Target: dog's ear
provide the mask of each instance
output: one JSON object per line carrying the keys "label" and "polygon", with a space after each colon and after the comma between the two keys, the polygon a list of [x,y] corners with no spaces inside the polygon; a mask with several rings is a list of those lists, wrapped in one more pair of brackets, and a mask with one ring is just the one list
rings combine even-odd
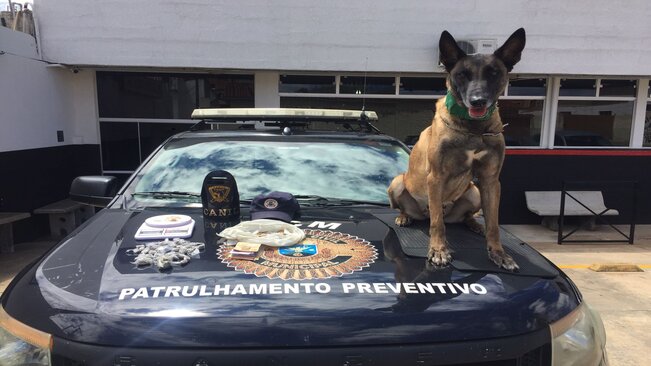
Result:
{"label": "dog's ear", "polygon": [[522,52],[525,46],[526,40],[526,36],[524,28],[519,28],[509,37],[501,47],[494,52],[494,55],[498,58],[503,61],[508,71],[510,72],[515,64],[520,61]]}
{"label": "dog's ear", "polygon": [[444,30],[441,35],[439,43],[439,57],[440,61],[444,66],[447,72],[450,72],[458,60],[466,56],[465,52],[459,47],[455,40],[450,33]]}

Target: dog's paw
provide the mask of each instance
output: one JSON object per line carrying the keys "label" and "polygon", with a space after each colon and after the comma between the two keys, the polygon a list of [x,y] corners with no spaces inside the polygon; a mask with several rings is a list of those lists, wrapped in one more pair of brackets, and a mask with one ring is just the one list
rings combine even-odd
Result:
{"label": "dog's paw", "polygon": [[471,218],[465,220],[465,225],[473,232],[479,235],[484,236],[485,236],[485,226],[478,222],[473,218]]}
{"label": "dog's paw", "polygon": [[428,253],[427,262],[433,265],[440,267],[448,265],[452,261],[451,251],[446,247],[440,249],[436,249],[430,248]]}
{"label": "dog's paw", "polygon": [[489,249],[488,252],[489,259],[495,263],[498,267],[503,268],[509,271],[515,272],[515,271],[519,270],[519,267],[512,257],[503,251],[493,251]]}
{"label": "dog's paw", "polygon": [[396,225],[401,226],[401,227],[408,226],[413,222],[412,218],[404,214],[400,214],[396,217],[395,221]]}

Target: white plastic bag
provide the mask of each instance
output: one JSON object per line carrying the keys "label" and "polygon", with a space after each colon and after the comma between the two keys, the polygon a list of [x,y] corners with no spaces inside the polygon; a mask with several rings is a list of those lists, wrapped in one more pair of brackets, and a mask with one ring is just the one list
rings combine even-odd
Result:
{"label": "white plastic bag", "polygon": [[263,244],[269,246],[279,247],[290,246],[298,243],[305,238],[305,233],[299,228],[291,224],[276,220],[266,219],[257,219],[259,220],[246,221],[232,227],[227,228],[218,235],[229,240],[235,240]]}

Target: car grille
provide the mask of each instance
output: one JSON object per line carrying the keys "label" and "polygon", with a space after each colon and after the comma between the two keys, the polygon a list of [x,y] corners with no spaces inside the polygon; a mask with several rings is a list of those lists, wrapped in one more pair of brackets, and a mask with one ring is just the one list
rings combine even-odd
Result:
{"label": "car grille", "polygon": [[213,349],[207,348],[123,348],[80,343],[55,337],[52,355],[52,366],[140,366],[144,365],[219,366],[239,365],[304,366],[450,366],[551,366],[551,336],[549,328],[542,328],[534,332],[501,338],[432,344],[346,346],[340,347],[297,347]]}
{"label": "car grille", "polygon": [[496,361],[477,362],[449,365],[450,366],[551,366],[551,347],[549,343],[540,347],[530,351],[515,359],[502,360]]}
{"label": "car grille", "polygon": [[[517,358],[505,360],[450,364],[440,363],[442,360],[440,359],[429,362],[417,363],[426,366],[442,365],[449,366],[551,366],[551,348],[550,344],[546,344],[528,352]],[[55,366],[84,366],[97,365],[96,360],[74,360],[70,358],[54,355],[52,365]],[[136,357],[115,357],[105,365],[120,366],[137,366],[144,363],[138,361]],[[371,366],[377,363],[366,363],[360,360],[360,363],[351,362],[343,364],[353,366],[357,365],[362,366]],[[200,359],[197,363],[191,363],[186,366],[209,366],[214,364],[214,362],[201,363]],[[160,360],[154,363],[158,365],[166,365],[165,360]],[[315,349],[314,353],[318,353],[318,349]],[[270,363],[270,365],[279,366],[276,364]],[[96,356],[107,359],[99,355]],[[144,364],[151,364],[147,362]],[[285,366],[292,366],[288,364]]]}

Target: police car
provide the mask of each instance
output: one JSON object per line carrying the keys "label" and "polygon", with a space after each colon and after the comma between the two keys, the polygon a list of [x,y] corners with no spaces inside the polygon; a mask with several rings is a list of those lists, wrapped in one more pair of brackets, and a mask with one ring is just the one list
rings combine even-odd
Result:
{"label": "police car", "polygon": [[[400,229],[393,224],[396,212],[389,208],[386,189],[392,178],[407,168],[409,150],[402,142],[380,133],[373,126],[377,114],[365,111],[278,109],[207,109],[193,112],[199,122],[189,131],[175,135],[162,144],[120,188],[112,177],[78,177],[73,183],[70,195],[78,201],[107,207],[16,276],[2,296],[0,311],[0,365],[186,365],[190,366],[229,365],[480,365],[484,366],[607,365],[604,327],[598,315],[587,305],[570,279],[559,269],[526,244],[502,229],[501,236],[505,248],[521,266],[515,274],[498,268],[487,259],[484,239],[460,226],[447,226],[447,238],[455,252],[451,265],[440,269],[427,266],[427,222]],[[251,258],[234,256],[232,243],[217,235],[236,222],[250,222],[256,197],[274,192],[288,193],[297,201],[301,211],[290,213],[293,227],[299,227],[305,236],[301,242],[289,247],[262,246]],[[230,172],[238,187],[236,207],[218,207],[235,192],[229,187],[210,190],[212,207],[206,207],[203,182],[214,171]],[[168,263],[135,259],[142,253],[153,256],[170,251],[172,247],[183,250]],[[276,209],[280,203],[276,200],[262,203],[266,209]],[[170,245],[154,248],[149,245],[163,241]]]}

